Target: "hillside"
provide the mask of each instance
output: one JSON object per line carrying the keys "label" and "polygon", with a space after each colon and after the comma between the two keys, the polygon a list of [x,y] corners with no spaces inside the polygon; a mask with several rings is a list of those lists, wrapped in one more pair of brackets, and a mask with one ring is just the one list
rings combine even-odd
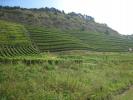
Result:
{"label": "hillside", "polygon": [[[79,14],[73,12],[68,14],[64,13],[64,11],[60,11],[54,8],[47,8],[33,9],[29,9],[17,7],[0,7],[0,19],[3,20],[8,21],[11,23],[17,23],[22,26],[24,30],[18,30],[21,32],[18,34],[23,35],[20,33],[26,33],[24,38],[19,39],[19,37],[14,41],[12,41],[17,43],[21,42],[25,42],[21,44],[30,43],[27,41],[31,41],[41,52],[48,51],[57,51],[76,50],[82,50],[103,51],[128,51],[128,49],[133,47],[133,38],[130,36],[125,36],[121,35],[113,29],[109,28],[106,24],[102,24],[96,23],[94,18],[90,16]],[[14,35],[7,39],[4,39],[10,41],[10,38],[14,38],[15,33]],[[17,27],[15,25],[15,32]],[[9,42],[9,44],[12,43],[13,42]],[[2,24],[0,27],[3,27]],[[9,26],[13,26],[11,25],[9,24]],[[8,31],[8,30],[9,29],[5,30]],[[16,40],[18,39],[19,41]]]}
{"label": "hillside", "polygon": [[27,35],[26,30],[23,25],[18,24],[5,21],[0,20],[0,56],[8,56],[23,55],[36,54],[37,52],[37,51],[32,44],[29,37],[28,38],[28,33]]}
{"label": "hillside", "polygon": [[91,31],[103,33],[117,34],[119,33],[110,28],[105,24],[100,24],[95,22],[95,20],[92,16],[84,15],[83,15],[79,13],[72,12],[67,14],[63,11],[57,10],[59,9],[51,8],[39,8],[41,9],[34,8],[30,9],[17,7],[4,7],[0,6],[0,19],[8,20],[29,25],[41,26],[58,28],[62,30],[75,30],[82,31],[86,30],[87,31]]}
{"label": "hillside", "polygon": [[62,31],[56,29],[52,29],[40,27],[29,27],[28,25],[27,29],[29,33],[29,35],[31,39],[38,47],[42,52],[45,51],[60,51],[73,50],[77,49],[75,50],[80,50],[87,49],[88,47],[88,45],[83,42],[79,39],[75,37],[74,36]]}
{"label": "hillside", "polygon": [[132,94],[133,80],[133,52],[131,52],[133,47],[133,35],[122,35],[110,28],[105,24],[96,23],[94,18],[90,16],[74,13],[74,12],[67,14],[63,11],[60,11],[54,8],[29,9],[17,7],[4,7],[0,6],[0,100],[116,100],[129,100],[133,98]]}

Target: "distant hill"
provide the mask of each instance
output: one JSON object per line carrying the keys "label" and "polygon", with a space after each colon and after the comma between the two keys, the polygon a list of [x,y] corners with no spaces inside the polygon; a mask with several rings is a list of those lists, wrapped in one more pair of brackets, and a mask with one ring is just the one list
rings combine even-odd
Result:
{"label": "distant hill", "polygon": [[[6,43],[11,45],[16,43],[16,44],[20,45],[29,44],[37,48],[42,52],[47,51],[56,51],[75,50],[83,50],[104,51],[128,51],[129,48],[133,48],[133,38],[129,36],[125,36],[121,35],[116,31],[110,28],[105,24],[102,24],[96,23],[94,18],[90,16],[79,14],[73,12],[68,14],[64,13],[64,11],[59,11],[58,9],[52,8],[51,8],[29,9],[17,7],[4,7],[0,6],[0,15],[1,23],[5,23],[7,24],[9,28],[13,26],[13,27],[10,31],[9,29],[5,29],[9,36],[8,36],[4,34],[0,36],[2,36],[0,42],[2,44]],[[0,24],[0,28],[4,27],[4,24]],[[15,41],[7,42],[8,41],[13,40],[11,39],[15,39]],[[3,32],[1,31],[0,31],[1,34]],[[4,43],[3,41],[2,39],[4,39]],[[11,31],[13,29],[13,32]],[[9,21],[8,23],[6,22]]]}
{"label": "distant hill", "polygon": [[59,10],[54,8],[42,8],[38,9],[34,8],[30,9],[17,7],[2,7],[1,5],[0,10],[0,19],[8,20],[16,22],[21,23],[28,25],[40,26],[47,27],[58,28],[62,30],[69,30],[88,31],[100,32],[110,34],[117,34],[119,33],[110,28],[105,24],[102,24],[96,23],[94,18],[90,16],[86,15],[83,15],[79,13],[76,13],[72,12],[67,14],[62,11]]}

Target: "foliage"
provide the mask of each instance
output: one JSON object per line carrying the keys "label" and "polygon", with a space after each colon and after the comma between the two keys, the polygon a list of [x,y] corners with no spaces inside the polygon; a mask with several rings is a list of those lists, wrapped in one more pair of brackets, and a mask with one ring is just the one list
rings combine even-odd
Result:
{"label": "foliage", "polygon": [[18,24],[14,23],[1,20],[0,21],[0,56],[11,56],[24,55],[33,54],[37,54],[38,51],[36,49],[32,44],[31,40],[30,39],[27,35],[28,35],[26,31],[26,30],[23,25]]}
{"label": "foliage", "polygon": [[[86,54],[82,53],[78,54],[74,53],[65,53],[65,55],[60,54],[56,54],[58,58],[65,59],[64,63],[54,64],[42,63],[44,64],[34,64],[28,65],[28,66],[21,62],[17,64],[11,65],[13,64],[1,64],[0,67],[0,99],[9,100],[16,100],[20,99],[29,100],[80,100],[108,100],[112,99],[112,97],[120,93],[125,90],[130,86],[133,85],[133,68],[132,66],[133,54],[128,53],[122,54],[124,53],[94,53],[86,52]],[[78,64],[79,63],[71,62],[65,62],[68,60],[72,61],[74,59],[79,59],[79,58],[83,60],[83,62]]]}

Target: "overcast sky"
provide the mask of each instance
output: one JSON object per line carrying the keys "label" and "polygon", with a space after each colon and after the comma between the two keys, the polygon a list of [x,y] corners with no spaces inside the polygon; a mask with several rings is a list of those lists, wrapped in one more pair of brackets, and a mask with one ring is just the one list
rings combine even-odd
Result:
{"label": "overcast sky", "polygon": [[20,6],[23,7],[32,8],[48,7],[53,7],[57,8],[61,10],[63,10],[68,13],[73,11],[79,13],[90,15],[94,17],[96,21],[96,22],[105,23],[112,28],[118,31],[119,33],[124,34],[133,34],[133,0],[0,0],[0,5]]}

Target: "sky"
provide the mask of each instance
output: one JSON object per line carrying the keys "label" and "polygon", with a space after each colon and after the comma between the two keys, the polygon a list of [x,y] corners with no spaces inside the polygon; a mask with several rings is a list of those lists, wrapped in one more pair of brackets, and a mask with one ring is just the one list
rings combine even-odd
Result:
{"label": "sky", "polygon": [[133,34],[133,12],[133,0],[0,0],[0,5],[18,6],[24,7],[27,8],[34,8],[49,7],[54,7],[60,10],[64,10],[67,14],[69,12],[73,12],[85,14],[89,15],[95,18],[95,21],[101,23],[105,23],[110,27],[116,30],[121,34],[127,35]]}

